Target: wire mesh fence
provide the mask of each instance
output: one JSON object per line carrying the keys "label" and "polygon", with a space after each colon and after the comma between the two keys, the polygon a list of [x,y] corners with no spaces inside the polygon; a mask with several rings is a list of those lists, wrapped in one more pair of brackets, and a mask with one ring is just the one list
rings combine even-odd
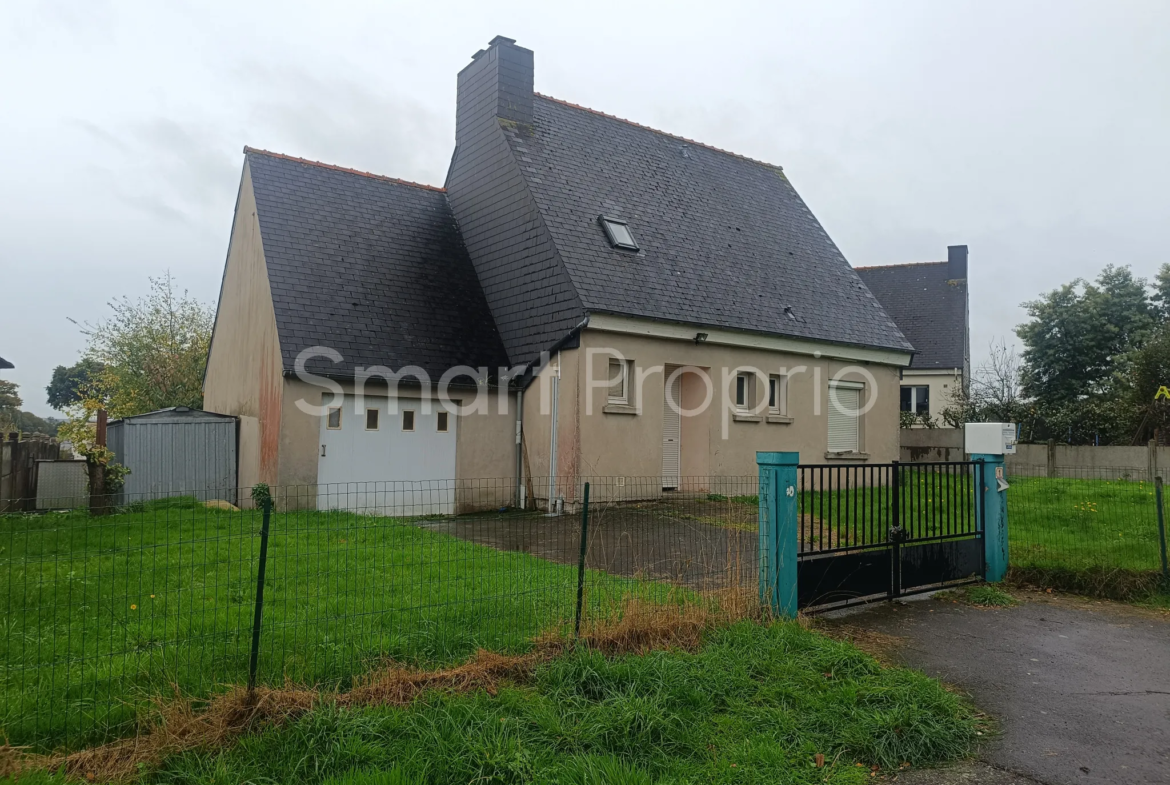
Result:
{"label": "wire mesh fence", "polygon": [[1011,574],[1016,579],[1030,584],[1119,599],[1144,598],[1162,589],[1170,590],[1167,582],[1165,525],[1160,510],[1159,478],[1152,477],[1148,467],[1112,468],[1061,467],[1056,476],[1011,476],[1007,496]]}
{"label": "wire mesh fence", "polygon": [[[205,700],[253,677],[259,683],[345,690],[368,672],[391,661],[429,667],[461,660],[481,648],[502,652],[524,652],[539,638],[570,638],[581,628],[702,604],[715,605],[757,593],[759,532],[756,478],[683,478],[677,491],[663,491],[661,478],[532,479],[521,509],[513,480],[449,481],[271,488],[277,506],[272,513],[187,496],[132,500],[92,516],[88,499],[76,499],[75,510],[0,517],[0,565],[4,634],[0,640],[0,728],[9,743],[38,749],[73,748],[135,733],[160,697]],[[550,516],[548,500],[528,493],[555,490]]]}

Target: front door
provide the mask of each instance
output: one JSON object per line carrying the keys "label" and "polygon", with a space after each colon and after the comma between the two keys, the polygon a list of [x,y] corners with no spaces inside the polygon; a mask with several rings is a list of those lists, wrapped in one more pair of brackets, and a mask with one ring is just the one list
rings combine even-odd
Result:
{"label": "front door", "polygon": [[662,488],[667,489],[677,489],[680,483],[681,463],[681,418],[679,409],[681,404],[681,382],[682,374],[676,374],[669,384],[669,389],[664,389],[662,468]]}

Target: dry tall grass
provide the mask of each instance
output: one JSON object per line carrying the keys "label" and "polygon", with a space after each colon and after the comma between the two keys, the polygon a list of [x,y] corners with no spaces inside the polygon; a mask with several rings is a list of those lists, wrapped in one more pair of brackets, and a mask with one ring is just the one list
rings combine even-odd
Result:
{"label": "dry tall grass", "polygon": [[578,641],[567,638],[557,630],[538,636],[530,652],[520,655],[504,655],[482,650],[459,666],[435,670],[423,670],[393,663],[372,671],[346,692],[329,692],[291,684],[278,688],[234,686],[196,710],[191,700],[178,695],[157,699],[156,709],[137,736],[72,753],[32,754],[21,748],[0,745],[0,776],[17,776],[33,770],[64,770],[67,775],[88,782],[127,782],[156,767],[169,756],[189,750],[222,747],[244,733],[258,731],[293,719],[324,703],[345,706],[407,705],[429,691],[468,692],[482,690],[494,695],[502,684],[524,682],[539,664],[575,646],[584,646],[614,655],[663,649],[694,650],[700,645],[704,631],[746,618],[763,619],[763,612],[756,597],[737,588],[704,594],[699,601],[677,604],[652,604],[637,598],[628,600],[613,617],[585,621]]}

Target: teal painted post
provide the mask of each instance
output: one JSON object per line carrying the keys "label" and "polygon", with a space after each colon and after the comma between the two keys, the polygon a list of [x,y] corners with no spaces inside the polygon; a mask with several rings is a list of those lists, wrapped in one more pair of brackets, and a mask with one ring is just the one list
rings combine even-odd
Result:
{"label": "teal painted post", "polygon": [[985,558],[985,580],[989,582],[1001,582],[1005,577],[1009,564],[1006,490],[999,490],[999,481],[1004,479],[1004,455],[974,454],[971,458],[977,462],[976,475],[978,485],[976,493],[976,511],[983,530]]}
{"label": "teal painted post", "polygon": [[757,452],[757,462],[759,474],[760,580],[760,600],[779,617],[795,618],[797,614],[797,560],[799,533],[797,486],[797,466],[799,462],[799,452]]}

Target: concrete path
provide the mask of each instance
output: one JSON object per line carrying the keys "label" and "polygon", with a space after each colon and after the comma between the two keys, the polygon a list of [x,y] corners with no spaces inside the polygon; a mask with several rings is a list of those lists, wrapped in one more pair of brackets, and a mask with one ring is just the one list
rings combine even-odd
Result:
{"label": "concrete path", "polygon": [[912,602],[876,605],[849,615],[826,620],[829,625],[847,625],[896,637],[887,656],[930,674],[969,693],[978,707],[998,718],[1002,733],[981,751],[979,763],[949,771],[908,773],[897,778],[898,783],[1009,785],[1031,782],[1059,785],[1170,783],[1170,613],[1144,610],[1113,603],[1083,601],[1051,595],[1028,595],[1020,606],[989,610],[932,598]]}

